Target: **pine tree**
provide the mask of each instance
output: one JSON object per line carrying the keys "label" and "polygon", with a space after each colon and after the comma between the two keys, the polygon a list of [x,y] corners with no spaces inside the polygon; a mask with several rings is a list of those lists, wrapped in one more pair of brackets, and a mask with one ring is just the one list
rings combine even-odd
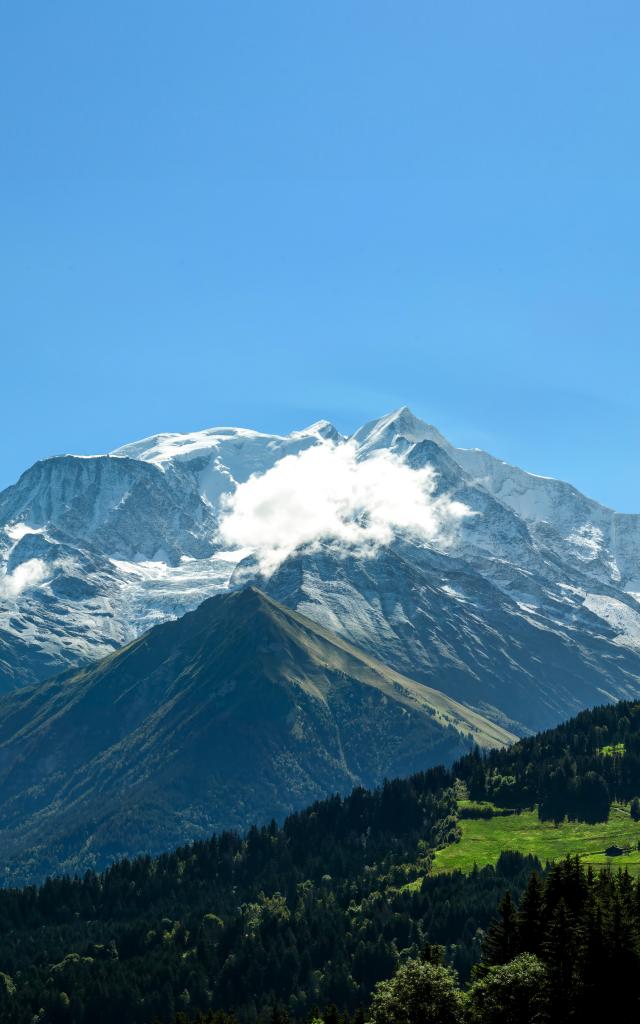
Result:
{"label": "pine tree", "polygon": [[609,970],[607,982],[607,988],[616,992],[616,1006],[621,1014],[638,1012],[639,1006],[636,980],[640,964],[637,939],[637,924],[632,921],[627,893],[627,886],[624,880],[625,876],[621,875],[617,880],[616,891],[609,912],[609,926],[607,930],[607,949],[609,957]]}
{"label": "pine tree", "polygon": [[550,917],[542,947],[542,955],[548,969],[551,1018],[555,1024],[562,1024],[569,1019],[574,1000],[574,987],[576,963],[576,936],[575,923],[570,914],[564,899],[560,898]]}
{"label": "pine tree", "polygon": [[505,964],[515,957],[520,951],[518,947],[518,921],[515,907],[510,892],[507,891],[501,903],[499,910],[499,917],[493,922],[488,931],[483,946],[483,953],[482,960],[484,965],[490,965]]}
{"label": "pine tree", "polygon": [[577,1010],[585,1019],[593,1014],[596,1019],[606,1016],[610,1001],[610,990],[607,983],[608,961],[608,954],[601,906],[591,892],[580,927],[579,938],[579,951],[577,967],[578,978],[577,993]]}
{"label": "pine tree", "polygon": [[530,877],[527,887],[521,899],[517,916],[517,924],[518,946],[521,951],[535,954],[539,954],[541,946],[542,934],[543,908],[544,904],[543,887],[539,876],[535,871]]}

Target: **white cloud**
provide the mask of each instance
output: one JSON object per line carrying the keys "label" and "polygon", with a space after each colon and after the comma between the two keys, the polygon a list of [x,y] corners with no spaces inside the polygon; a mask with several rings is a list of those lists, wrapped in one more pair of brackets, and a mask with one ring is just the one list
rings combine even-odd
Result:
{"label": "white cloud", "polygon": [[326,443],[283,458],[263,474],[253,476],[224,499],[220,530],[222,543],[257,557],[261,573],[271,574],[294,551],[313,551],[322,543],[331,543],[339,552],[372,555],[382,546],[390,543],[398,532],[408,532],[426,541],[444,543],[463,517],[472,514],[466,506],[443,495],[436,496],[436,474],[431,467],[412,469],[390,452],[380,451],[363,461],[357,461],[355,446],[349,443],[338,445]]}
{"label": "white cloud", "polygon": [[47,574],[47,567],[44,561],[35,558],[26,561],[15,568],[13,572],[0,577],[0,598],[13,599],[20,595],[24,590],[36,586],[43,581]]}

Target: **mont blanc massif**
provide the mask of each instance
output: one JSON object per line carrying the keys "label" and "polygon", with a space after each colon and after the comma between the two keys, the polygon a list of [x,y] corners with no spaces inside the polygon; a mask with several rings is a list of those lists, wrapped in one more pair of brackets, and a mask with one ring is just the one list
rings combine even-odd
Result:
{"label": "mont blanc massif", "polygon": [[587,707],[640,697],[640,515],[619,514],[584,496],[568,483],[529,474],[477,449],[459,449],[404,407],[344,437],[325,420],[284,437],[237,428],[214,428],[191,434],[162,434],[125,445],[105,456],[55,456],[36,463],[0,495],[0,874],[5,883],[39,880],[49,872],[103,867],[120,856],[159,852],[218,831],[269,822],[329,795],[453,761],[470,750],[496,748],[556,725]]}

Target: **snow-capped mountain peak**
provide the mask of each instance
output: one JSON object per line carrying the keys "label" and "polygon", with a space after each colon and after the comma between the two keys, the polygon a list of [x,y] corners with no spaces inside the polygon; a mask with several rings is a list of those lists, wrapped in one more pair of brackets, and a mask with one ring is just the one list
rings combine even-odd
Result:
{"label": "snow-capped mountain peak", "polygon": [[355,442],[363,455],[380,448],[390,448],[399,438],[405,442],[414,443],[427,440],[433,441],[447,450],[451,447],[439,431],[433,426],[421,420],[413,414],[408,406],[404,406],[378,419],[367,422],[352,435],[350,440]]}
{"label": "snow-capped mountain peak", "polygon": [[[640,693],[640,516],[620,515],[584,496],[569,484],[527,473],[477,449],[458,449],[406,406],[364,425],[347,439],[324,419],[284,436],[237,427],[218,427],[187,433],[161,433],[119,447],[108,456],[63,456],[39,461],[0,495],[0,688],[51,674],[55,669],[101,656],[155,623],[196,607],[204,598],[243,581],[252,567],[236,568],[242,551],[229,552],[220,541],[220,518],[237,488],[273,470],[287,455],[313,459],[313,446],[354,445],[358,464],[376,455],[364,474],[388,468],[385,451],[435,483],[434,500],[452,500],[469,510],[443,547],[398,529],[374,557],[345,556],[318,540],[314,551],[295,554],[277,570],[276,597],[305,611],[401,670],[497,716],[509,703],[502,688],[512,684],[511,671],[519,673],[518,722],[536,725],[603,697]],[[286,492],[295,507],[296,471],[293,462]],[[536,697],[526,709],[527,685]],[[545,711],[535,708],[544,688]]]}
{"label": "snow-capped mountain peak", "polygon": [[345,441],[345,437],[339,433],[334,425],[328,420],[322,419],[299,431],[293,431],[288,437],[295,437],[312,436],[323,440],[327,440],[335,442]]}
{"label": "snow-capped mountain peak", "polygon": [[301,439],[310,439],[314,441],[322,439],[342,440],[342,436],[328,420],[320,420],[303,429],[284,435],[268,434],[250,429],[238,427],[215,427],[187,433],[160,433],[119,447],[111,452],[111,456],[135,458],[153,463],[161,467],[176,460],[185,460],[220,451],[231,446],[249,445],[259,448],[277,447]]}

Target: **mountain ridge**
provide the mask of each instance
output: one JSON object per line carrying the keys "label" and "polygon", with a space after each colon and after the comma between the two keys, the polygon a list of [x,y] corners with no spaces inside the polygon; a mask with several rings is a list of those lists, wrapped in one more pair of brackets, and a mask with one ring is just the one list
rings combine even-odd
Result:
{"label": "mountain ridge", "polygon": [[[469,680],[474,679],[479,659],[503,662],[491,692],[450,691],[471,705],[521,732],[546,726],[603,698],[613,700],[640,692],[640,516],[614,513],[564,483],[526,473],[476,449],[458,449],[405,407],[362,426],[347,439],[325,420],[283,437],[237,428],[217,428],[184,434],[162,434],[123,446],[107,457],[43,460],[0,496],[0,692],[106,655],[155,624],[183,614],[208,597],[252,579],[269,592],[321,620],[399,671],[438,687],[454,647]],[[462,502],[472,514],[461,519],[447,545],[424,543],[400,531],[372,560],[333,552],[319,541],[314,553],[293,552],[293,563],[304,561],[311,577],[324,576],[322,599],[316,602],[278,583],[288,571],[286,562],[269,581],[222,543],[217,530],[227,499],[253,475],[267,474],[287,456],[298,457],[316,445],[352,445],[360,463],[382,454],[417,472],[432,471],[436,484],[435,496]],[[393,616],[418,623],[422,637],[408,663],[398,644]],[[515,708],[509,691],[523,661],[523,645],[531,644],[529,708],[524,697]],[[407,567],[404,577],[385,578],[385,559],[395,551]],[[343,579],[346,565],[353,567],[350,604],[328,578]],[[482,637],[475,652],[469,638],[478,623]],[[377,623],[378,632],[363,638],[363,623]],[[397,608],[380,596],[391,585]],[[429,596],[422,605],[413,600],[416,587]],[[562,658],[544,655],[561,644]],[[434,639],[444,660],[433,660]],[[450,633],[443,633],[442,622],[451,622]],[[548,694],[537,712],[541,691]]]}
{"label": "mountain ridge", "polygon": [[446,697],[393,671],[315,623],[253,587],[212,598],[178,620],[162,623],[96,665],[18,690],[0,699],[0,840],[4,863],[19,870],[82,870],[121,855],[160,850],[217,830],[246,827],[253,822],[279,818],[314,799],[441,762],[449,763],[470,747],[510,743],[514,736]]}

